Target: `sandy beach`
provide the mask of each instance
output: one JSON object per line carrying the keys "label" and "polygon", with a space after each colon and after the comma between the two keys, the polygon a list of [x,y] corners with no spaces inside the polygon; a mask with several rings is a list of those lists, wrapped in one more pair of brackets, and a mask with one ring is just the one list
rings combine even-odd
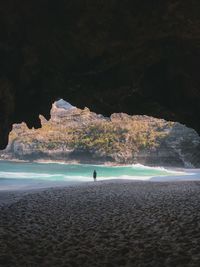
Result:
{"label": "sandy beach", "polygon": [[52,188],[27,192],[1,192],[7,201],[1,202],[0,217],[1,226],[0,231],[0,266],[112,266],[200,266],[200,182],[196,181],[168,182],[143,182],[121,181],[108,181],[104,182],[89,183],[61,188]]}

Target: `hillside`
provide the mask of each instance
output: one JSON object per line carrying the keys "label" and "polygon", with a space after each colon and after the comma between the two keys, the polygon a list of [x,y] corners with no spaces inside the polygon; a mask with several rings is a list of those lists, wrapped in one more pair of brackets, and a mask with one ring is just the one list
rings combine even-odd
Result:
{"label": "hillside", "polygon": [[124,164],[139,163],[149,165],[155,165],[183,167],[200,167],[200,138],[195,131],[180,124],[146,116],[131,116],[121,113],[112,114],[110,119],[92,112],[87,108],[82,110],[69,105],[63,105],[64,102],[55,102],[52,107],[51,112],[51,118],[48,122],[42,115],[40,117],[42,128],[38,129],[28,129],[25,123],[17,124],[13,124],[13,129],[9,137],[9,143],[7,147],[0,155],[2,159],[39,160],[51,160],[74,161],[85,163],[101,163],[110,162]]}

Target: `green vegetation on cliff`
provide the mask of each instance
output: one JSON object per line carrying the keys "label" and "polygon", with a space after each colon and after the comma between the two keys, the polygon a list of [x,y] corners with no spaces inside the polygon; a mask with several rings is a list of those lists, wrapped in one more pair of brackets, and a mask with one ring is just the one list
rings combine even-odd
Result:
{"label": "green vegetation on cliff", "polygon": [[51,113],[51,118],[48,122],[41,115],[42,128],[38,129],[28,129],[25,123],[14,125],[9,138],[9,144],[5,151],[0,156],[4,158],[32,159],[30,160],[38,159],[71,160],[75,159],[81,162],[90,162],[109,161],[121,163],[140,163],[152,165],[197,166],[200,164],[199,156],[200,139],[198,135],[195,131],[180,124],[145,116],[131,116],[122,113],[113,114],[109,119],[91,112],[86,108],[83,110],[75,108],[66,109],[58,108],[54,103]]}

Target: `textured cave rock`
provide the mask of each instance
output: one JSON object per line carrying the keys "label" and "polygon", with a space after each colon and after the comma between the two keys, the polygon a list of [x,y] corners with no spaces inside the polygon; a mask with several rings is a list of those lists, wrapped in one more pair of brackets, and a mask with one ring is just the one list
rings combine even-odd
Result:
{"label": "textured cave rock", "polygon": [[40,127],[40,122],[37,115],[41,114],[48,118],[52,102],[59,98],[64,98],[72,104],[81,108],[87,106],[93,111],[109,115],[114,112],[126,112],[130,114],[144,114],[180,122],[194,128],[200,133],[200,77],[199,73],[200,65],[200,5],[198,0],[170,0],[166,1],[150,0],[124,0],[98,1],[64,0],[55,1],[47,0],[32,0],[28,1],[20,0],[1,0],[0,5],[0,145],[3,149],[7,143],[7,137],[13,123],[24,121],[31,127]]}

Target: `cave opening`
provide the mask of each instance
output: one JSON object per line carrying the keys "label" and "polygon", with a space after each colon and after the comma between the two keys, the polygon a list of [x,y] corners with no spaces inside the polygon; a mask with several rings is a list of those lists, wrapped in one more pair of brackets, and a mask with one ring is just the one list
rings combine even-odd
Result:
{"label": "cave opening", "polygon": [[0,7],[0,225],[0,265],[9,266],[88,266],[199,266],[200,258],[200,146],[200,0],[194,0],[94,0],[28,0],[0,0]]}

